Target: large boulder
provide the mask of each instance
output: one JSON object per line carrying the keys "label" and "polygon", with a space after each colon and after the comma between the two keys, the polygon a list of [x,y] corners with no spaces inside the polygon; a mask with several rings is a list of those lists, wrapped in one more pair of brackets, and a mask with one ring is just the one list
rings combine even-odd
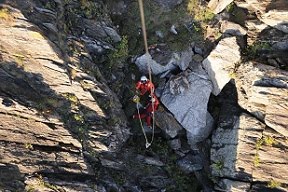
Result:
{"label": "large boulder", "polygon": [[139,69],[143,74],[148,74],[148,66],[149,64],[151,68],[151,72],[156,75],[162,74],[166,74],[175,69],[179,68],[183,71],[187,69],[191,61],[194,54],[194,53],[191,47],[189,47],[189,48],[181,52],[168,53],[169,56],[165,55],[166,59],[168,56],[169,60],[160,60],[159,58],[158,62],[156,57],[156,59],[152,59],[150,55],[145,54],[137,58],[135,62]]}
{"label": "large boulder", "polygon": [[234,67],[237,62],[239,62],[241,57],[238,44],[237,45],[236,37],[230,37],[228,38],[222,39],[216,47],[210,54],[202,63],[204,68],[208,72],[209,76],[213,83],[213,89],[212,93],[217,96],[221,91],[224,86],[230,81],[231,77],[231,75],[234,71]]}
{"label": "large boulder", "polygon": [[288,106],[287,102],[288,96],[288,77],[288,73],[285,71],[277,69],[274,67],[256,63],[249,62],[241,64],[237,71],[236,79],[237,90],[239,99],[239,103],[242,107],[255,115],[266,123],[270,127],[284,136],[288,137]]}
{"label": "large boulder", "polygon": [[192,71],[186,71],[178,75],[171,78],[167,83],[161,97],[162,102],[174,116],[179,123],[188,131],[187,136],[191,143],[189,144],[199,142],[203,140],[208,137],[212,128],[212,125],[207,111],[207,105],[212,88],[212,84],[209,79],[205,71],[203,70],[200,72],[196,73]]}

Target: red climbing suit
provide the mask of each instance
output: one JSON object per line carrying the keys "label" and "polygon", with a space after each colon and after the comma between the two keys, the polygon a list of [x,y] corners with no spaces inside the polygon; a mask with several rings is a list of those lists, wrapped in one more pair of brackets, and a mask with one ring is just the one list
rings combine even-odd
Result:
{"label": "red climbing suit", "polygon": [[[146,107],[144,108],[145,110],[141,113],[138,115],[133,115],[133,118],[136,119],[141,119],[145,118],[146,123],[149,128],[151,126],[151,122],[153,114],[153,112],[157,110],[159,105],[159,101],[155,95],[153,93],[152,95],[152,100],[150,97],[150,100]],[[153,102],[152,101],[153,98]],[[151,104],[153,103],[153,105]]]}
{"label": "red climbing suit", "polygon": [[148,92],[149,94],[154,93],[154,85],[151,81],[147,80],[148,81],[138,81],[136,84],[136,91],[137,89],[140,93],[140,96],[142,96],[146,93]]}

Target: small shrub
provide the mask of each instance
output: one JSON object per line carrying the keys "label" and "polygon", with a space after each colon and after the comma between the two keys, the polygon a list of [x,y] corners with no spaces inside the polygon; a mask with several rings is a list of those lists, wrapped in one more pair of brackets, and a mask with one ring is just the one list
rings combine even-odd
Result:
{"label": "small shrub", "polygon": [[257,167],[260,165],[260,158],[258,153],[256,153],[254,157],[254,166]]}
{"label": "small shrub", "polygon": [[21,54],[13,54],[14,59],[18,66],[25,68],[24,67],[25,56]]}
{"label": "small shrub", "polygon": [[260,51],[263,50],[271,50],[271,45],[269,43],[265,42],[255,42],[255,43],[247,47],[246,51],[245,52],[245,53],[248,57],[255,58],[258,56],[259,56]]}
{"label": "small shrub", "polygon": [[26,149],[32,150],[33,149],[33,145],[30,143],[25,143],[24,146]]}
{"label": "small shrub", "polygon": [[84,119],[82,115],[78,114],[74,114],[73,117],[75,121],[82,123],[84,123]]}
{"label": "small shrub", "polygon": [[231,3],[226,7],[226,11],[229,13],[232,13],[234,9],[234,5],[235,6],[233,2]]}
{"label": "small shrub", "polygon": [[231,72],[228,74],[231,79],[235,79],[236,77],[236,73],[235,72]]}
{"label": "small shrub", "polygon": [[269,136],[268,137],[264,137],[264,143],[269,146],[271,146],[276,143],[275,139],[273,137]]}
{"label": "small shrub", "polygon": [[261,147],[263,144],[264,140],[265,139],[261,138],[257,140],[256,143],[256,150],[258,151]]}
{"label": "small shrub", "polygon": [[128,53],[129,49],[128,51],[128,40],[127,36],[123,36],[121,42],[116,46],[116,50],[112,53],[112,58],[115,59],[123,59],[127,57],[128,57],[129,54]]}
{"label": "small shrub", "polygon": [[221,160],[219,160],[214,163],[212,165],[215,170],[220,171],[224,168],[224,162]]}
{"label": "small shrub", "polygon": [[276,188],[281,186],[281,183],[272,179],[272,181],[271,179],[268,183],[268,187],[271,188]]}
{"label": "small shrub", "polygon": [[187,12],[188,10],[189,14],[194,16],[196,20],[203,21],[203,22],[207,22],[213,19],[215,15],[214,14],[212,11],[207,8],[202,7],[198,2],[197,0],[190,0],[188,3],[187,8]]}
{"label": "small shrub", "polygon": [[116,46],[115,50],[111,52],[108,56],[109,57],[109,61],[108,65],[107,65],[110,70],[118,63],[124,62],[127,58],[129,55],[128,44],[128,40],[127,36],[123,36],[121,42]]}
{"label": "small shrub", "polygon": [[8,21],[12,20],[12,16],[10,15],[10,11],[8,9],[4,8],[3,8],[1,9],[0,10],[0,20],[4,20]]}

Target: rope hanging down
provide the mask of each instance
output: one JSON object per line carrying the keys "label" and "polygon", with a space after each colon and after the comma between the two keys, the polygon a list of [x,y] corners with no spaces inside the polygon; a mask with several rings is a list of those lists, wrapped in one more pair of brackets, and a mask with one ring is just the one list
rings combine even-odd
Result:
{"label": "rope hanging down", "polygon": [[[149,77],[150,82],[152,82],[151,68],[151,64],[150,59],[151,57],[148,50],[147,34],[146,31],[145,21],[143,1],[142,0],[138,0],[139,4],[140,13],[142,29],[143,37],[144,42],[145,52],[148,58],[147,61],[147,65],[148,69]],[[150,142],[148,141],[147,136],[142,123],[141,119],[139,119],[142,130],[143,133],[145,138],[146,144],[146,148],[149,148],[151,145],[154,139],[155,121],[154,108],[154,104],[153,95],[154,90],[151,89],[150,93],[152,105],[152,115],[153,119],[152,131],[152,137]],[[139,109],[137,108],[138,116],[139,114]]]}

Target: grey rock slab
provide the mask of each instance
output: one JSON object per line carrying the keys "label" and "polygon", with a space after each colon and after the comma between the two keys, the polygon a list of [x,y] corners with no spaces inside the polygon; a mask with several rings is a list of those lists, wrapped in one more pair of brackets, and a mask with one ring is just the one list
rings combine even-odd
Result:
{"label": "grey rock slab", "polygon": [[235,180],[225,179],[221,179],[218,184],[220,186],[215,188],[218,190],[222,190],[234,192],[238,192],[249,191],[251,186],[252,185],[248,182],[234,181]]}
{"label": "grey rock slab", "polygon": [[220,31],[223,33],[232,34],[230,35],[239,36],[243,36],[247,34],[246,28],[245,30],[242,26],[241,26],[238,24],[228,21],[224,20],[226,21],[222,21],[221,24]]}
{"label": "grey rock slab", "polygon": [[233,2],[233,0],[210,0],[208,4],[208,7],[212,10],[214,14],[217,14],[223,11],[229,4]]}
{"label": "grey rock slab", "polygon": [[[168,81],[161,97],[161,101],[174,116],[179,123],[190,133],[194,135],[195,138],[201,138],[201,140],[209,135],[211,128],[205,129],[207,125],[207,105],[211,91],[212,91],[212,85],[206,73],[201,74],[192,72],[187,72],[187,71],[173,77]],[[194,142],[200,142],[198,140]]]}
{"label": "grey rock slab", "polygon": [[155,122],[157,126],[158,127],[168,135],[169,137],[174,138],[176,137],[181,130],[183,130],[183,128],[175,119],[171,113],[167,112],[163,109],[159,108],[160,109],[156,112],[155,113]]}
{"label": "grey rock slab", "polygon": [[200,156],[189,154],[182,158],[177,161],[177,165],[179,166],[182,171],[188,174],[189,173],[193,173],[195,171],[199,171],[203,169],[202,161],[200,157]]}
{"label": "grey rock slab", "polygon": [[179,150],[181,147],[181,143],[180,139],[172,139],[174,140],[170,140],[168,143],[170,147],[174,150]]}
{"label": "grey rock slab", "polygon": [[[261,16],[259,19],[266,24],[279,30],[285,32],[283,33],[288,33],[288,11],[272,10],[270,10],[270,11],[262,15]],[[288,6],[288,3],[287,4]]]}
{"label": "grey rock slab", "polygon": [[282,51],[288,50],[288,40],[284,41],[281,41],[273,44],[272,47],[273,49],[280,50],[284,50]]}
{"label": "grey rock slab", "polygon": [[107,25],[107,23],[103,22],[94,22],[96,21],[86,19],[86,20],[83,21],[86,27],[87,27],[86,32],[85,34],[90,37],[95,38],[99,40],[101,39],[105,39],[109,38],[114,42],[116,43],[121,41],[121,37],[115,29]]}
{"label": "grey rock slab", "polygon": [[223,88],[230,80],[231,79],[230,74],[234,72],[234,65],[238,62],[239,62],[241,57],[239,47],[236,40],[236,37],[230,37],[221,40],[216,47],[204,61],[202,62],[203,66],[209,75],[209,76],[213,83],[213,89],[212,93],[216,96],[220,93]]}
{"label": "grey rock slab", "polygon": [[118,170],[124,170],[125,168],[125,166],[123,162],[119,161],[115,161],[107,159],[101,158],[100,157],[101,164],[102,166],[113,169]]}
{"label": "grey rock slab", "polygon": [[152,157],[148,157],[141,155],[137,155],[137,156],[136,158],[143,163],[150,165],[158,166],[160,167],[165,165],[163,162],[158,159]]}

